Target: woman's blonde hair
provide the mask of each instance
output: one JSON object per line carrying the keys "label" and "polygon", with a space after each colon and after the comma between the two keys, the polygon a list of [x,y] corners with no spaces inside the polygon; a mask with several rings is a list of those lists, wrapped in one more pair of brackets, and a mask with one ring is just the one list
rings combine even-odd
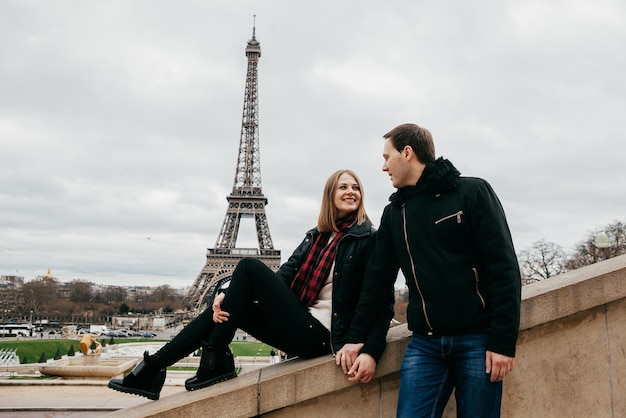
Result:
{"label": "woman's blonde hair", "polygon": [[343,170],[338,170],[329,177],[324,188],[317,227],[320,232],[339,232],[336,225],[338,217],[338,211],[334,203],[335,194],[338,187],[340,176],[345,173],[353,177],[356,181],[360,189],[361,197],[357,211],[356,221],[359,226],[369,218],[365,211],[364,200],[364,193],[362,183],[356,174],[352,170],[345,169]]}

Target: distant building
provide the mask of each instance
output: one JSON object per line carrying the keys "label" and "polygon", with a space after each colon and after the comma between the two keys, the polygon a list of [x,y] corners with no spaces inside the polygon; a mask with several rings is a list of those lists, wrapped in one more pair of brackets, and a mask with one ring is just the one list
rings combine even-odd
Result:
{"label": "distant building", "polygon": [[12,288],[18,287],[24,284],[24,277],[22,276],[7,275],[4,275],[0,276],[0,287],[5,288],[10,287],[14,287]]}

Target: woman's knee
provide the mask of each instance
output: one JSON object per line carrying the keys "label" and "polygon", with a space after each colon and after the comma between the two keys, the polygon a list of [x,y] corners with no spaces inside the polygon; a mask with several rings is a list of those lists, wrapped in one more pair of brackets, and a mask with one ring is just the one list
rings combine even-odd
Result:
{"label": "woman's knee", "polygon": [[229,287],[233,285],[233,283],[246,283],[251,281],[249,280],[253,277],[258,280],[263,269],[269,269],[264,263],[257,259],[253,258],[243,258],[237,265],[231,277],[231,284]]}
{"label": "woman's knee", "polygon": [[257,269],[261,266],[265,266],[265,264],[256,258],[246,257],[239,261],[233,273],[233,276],[238,270],[243,271],[248,271],[252,270],[253,271]]}

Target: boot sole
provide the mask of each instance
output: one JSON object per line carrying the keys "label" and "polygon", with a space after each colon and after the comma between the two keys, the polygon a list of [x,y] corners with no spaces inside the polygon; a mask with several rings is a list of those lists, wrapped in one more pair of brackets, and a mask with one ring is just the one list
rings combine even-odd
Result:
{"label": "boot sole", "polygon": [[158,400],[161,394],[157,393],[151,392],[135,388],[131,388],[111,382],[109,382],[108,387],[114,390],[121,392],[135,395],[145,397],[152,400]]}
{"label": "boot sole", "polygon": [[237,375],[236,370],[227,374],[219,376],[215,378],[211,379],[191,385],[186,383],[185,387],[187,391],[192,391],[210,386],[221,382],[235,378]]}

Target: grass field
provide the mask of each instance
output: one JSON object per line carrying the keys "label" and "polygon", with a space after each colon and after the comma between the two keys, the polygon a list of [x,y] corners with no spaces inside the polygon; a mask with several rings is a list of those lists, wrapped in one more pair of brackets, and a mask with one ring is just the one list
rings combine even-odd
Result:
{"label": "grass field", "polygon": [[[72,346],[77,354],[79,351],[79,340],[60,339],[38,340],[23,340],[19,341],[5,339],[7,340],[0,340],[0,349],[17,349],[17,353],[20,359],[20,364],[31,363],[37,363],[41,359],[43,354],[47,360],[53,359],[58,352],[61,356],[67,355]],[[230,346],[235,357],[240,356],[269,356],[272,347],[260,342],[233,342]],[[118,344],[142,342],[158,342],[160,340],[146,339],[123,338],[125,339],[114,339],[113,343]],[[111,343],[111,338],[99,339],[103,345],[107,345]]]}

